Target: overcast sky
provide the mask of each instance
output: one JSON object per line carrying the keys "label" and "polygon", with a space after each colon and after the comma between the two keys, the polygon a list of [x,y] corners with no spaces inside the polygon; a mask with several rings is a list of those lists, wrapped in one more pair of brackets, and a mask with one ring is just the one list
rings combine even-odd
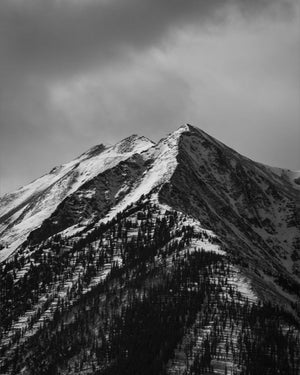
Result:
{"label": "overcast sky", "polygon": [[0,194],[12,190],[49,171],[53,166],[66,162],[97,143],[113,143],[134,133],[146,136],[156,141],[185,123],[193,124],[250,158],[270,165],[300,170],[300,17],[299,0],[0,0]]}

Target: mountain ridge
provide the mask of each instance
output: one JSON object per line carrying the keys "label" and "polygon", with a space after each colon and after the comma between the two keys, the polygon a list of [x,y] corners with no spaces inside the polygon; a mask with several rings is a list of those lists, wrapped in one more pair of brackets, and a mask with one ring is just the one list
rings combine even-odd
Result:
{"label": "mountain ridge", "polygon": [[[45,215],[33,222],[29,222],[25,229],[22,238],[12,247],[10,252],[13,252],[26,238],[31,228],[41,225],[42,223],[62,200],[73,191],[76,191],[85,181],[89,180],[102,171],[112,167],[119,162],[137,152],[141,151],[154,143],[144,137],[130,136],[119,142],[115,145],[106,147],[101,145],[93,147],[70,162],[54,168],[48,173],[10,194],[7,194],[0,198],[0,234],[3,236],[4,231],[13,224],[9,219],[16,220],[14,216],[19,210],[19,215],[22,215],[22,210],[32,203],[35,207],[35,200],[40,197],[45,202],[50,191],[51,208],[46,211]],[[4,236],[3,242],[9,243],[10,239]],[[56,196],[61,194],[61,198]],[[28,209],[32,212],[32,207]],[[128,150],[128,143],[130,144]]]}
{"label": "mountain ridge", "polygon": [[243,375],[272,374],[279,368],[282,374],[295,375],[300,368],[300,352],[296,349],[300,339],[300,216],[297,186],[290,181],[288,170],[284,173],[246,158],[199,129],[186,124],[156,143],[136,135],[128,137],[113,146],[96,145],[72,161],[55,168],[46,175],[0,201],[0,227],[2,243],[12,241],[0,251],[0,279],[2,287],[0,313],[0,371],[6,374],[103,374],[107,375],[158,374],[228,374]]}
{"label": "mountain ridge", "polygon": [[[72,161],[59,167],[54,171],[55,175],[54,182],[40,192],[36,192],[11,211],[0,217],[2,235],[5,241],[14,241],[9,251],[2,250],[2,261],[26,240],[33,241],[41,240],[65,230],[69,227],[79,227],[95,221],[112,220],[116,214],[137,201],[144,195],[157,195],[157,200],[192,216],[208,229],[212,229],[236,248],[243,252],[243,257],[251,258],[251,262],[263,262],[268,272],[272,273],[274,264],[276,269],[281,268],[284,263],[287,270],[298,278],[300,265],[297,259],[297,247],[300,240],[299,211],[297,189],[286,177],[287,171],[279,173],[272,168],[253,161],[243,156],[194,126],[186,124],[156,143],[142,136],[132,135],[112,146],[96,145]],[[52,207],[43,213],[43,206],[49,190]],[[19,237],[18,228],[23,226],[27,215],[28,224]],[[36,180],[32,184],[49,177],[51,173]],[[32,218],[39,218],[33,224]],[[287,225],[289,219],[292,224]]]}

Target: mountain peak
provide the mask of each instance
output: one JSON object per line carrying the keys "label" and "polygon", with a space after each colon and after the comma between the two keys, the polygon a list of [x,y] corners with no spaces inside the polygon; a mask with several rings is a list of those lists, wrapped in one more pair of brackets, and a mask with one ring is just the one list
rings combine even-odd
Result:
{"label": "mountain peak", "polygon": [[172,136],[170,137],[175,137],[179,136],[184,133],[188,132],[192,132],[194,128],[194,127],[187,123],[180,126],[180,127],[169,135],[169,137]]}
{"label": "mountain peak", "polygon": [[[300,279],[300,261],[297,250],[300,239],[298,193],[287,181],[291,175],[297,184],[299,174],[263,166],[239,154],[196,127],[185,124],[155,144],[145,137],[134,134],[111,146],[97,145],[69,163],[64,164],[19,190],[0,199],[0,264],[1,304],[0,373],[15,374],[61,373],[105,373],[109,374],[158,373],[245,373],[254,374],[266,372],[265,363],[281,373],[296,374],[300,352],[293,351],[299,341],[299,320],[297,316]],[[260,345],[268,340],[272,334],[272,346]]]}
{"label": "mountain peak", "polygon": [[[166,194],[166,189],[161,189],[164,185],[173,186],[172,194],[175,198],[174,186],[187,201],[190,190],[196,187],[194,196],[198,195],[201,186],[205,186],[204,196],[210,190],[210,196],[219,192],[212,192],[211,181],[220,192],[224,186],[233,185],[232,190],[237,189],[237,196],[244,194],[240,188],[246,179],[256,175],[260,175],[254,185],[259,185],[259,179],[266,179],[265,186],[269,179],[281,189],[288,189],[290,194],[295,195],[287,184],[287,178],[274,174],[271,170],[247,159],[198,128],[187,123],[182,125],[175,131],[155,144],[146,137],[134,134],[120,141],[112,146],[96,145],[72,161],[54,169],[49,173],[17,191],[0,199],[0,233],[7,244],[14,243],[17,239],[24,240],[30,231],[36,228],[48,217],[52,214],[60,203],[80,189],[85,184],[106,173],[110,173],[122,163],[130,161],[129,167],[121,173],[128,179],[131,172],[135,175],[131,182],[120,180],[123,185],[114,194],[118,197],[123,197],[123,203],[118,205],[114,212],[136,201],[143,195],[161,190]],[[180,197],[177,203],[185,204]],[[106,191],[110,190],[110,185],[106,185]],[[245,170],[249,170],[249,176],[245,174]],[[228,205],[232,198],[228,197]],[[115,180],[111,183],[117,185]],[[141,156],[136,158],[136,153]],[[132,165],[136,166],[131,170]],[[111,204],[115,204],[115,199]],[[15,249],[14,245],[11,250]]]}
{"label": "mountain peak", "polygon": [[103,152],[103,151],[108,147],[103,144],[102,143],[97,145],[96,145],[92,147],[87,151],[80,155],[79,158],[84,157],[92,157],[97,155]]}
{"label": "mountain peak", "polygon": [[136,134],[130,135],[132,136],[127,137],[119,142],[113,147],[115,151],[121,153],[136,152],[140,152],[154,145],[154,142],[143,136],[140,136]]}
{"label": "mountain peak", "polygon": [[171,136],[180,136],[183,134],[195,135],[195,136],[203,138],[210,141],[214,143],[216,143],[216,142],[221,145],[222,143],[220,142],[216,139],[208,134],[203,130],[198,127],[195,126],[188,123],[181,125],[177,130],[172,133],[171,132]]}

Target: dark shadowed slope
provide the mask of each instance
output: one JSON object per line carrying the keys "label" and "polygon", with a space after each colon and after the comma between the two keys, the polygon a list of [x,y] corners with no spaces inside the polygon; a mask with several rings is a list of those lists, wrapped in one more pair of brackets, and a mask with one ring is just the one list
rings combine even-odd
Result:
{"label": "dark shadowed slope", "polygon": [[299,302],[299,186],[295,182],[298,173],[265,166],[242,156],[197,128],[186,124],[156,144],[142,137],[132,136],[112,147],[96,146],[73,161],[60,167],[16,192],[1,198],[2,243],[10,245],[0,251],[3,261],[0,266],[1,299],[0,316],[0,372],[4,374],[104,374],[109,375],[210,374],[272,375],[276,373],[297,375],[300,369]]}

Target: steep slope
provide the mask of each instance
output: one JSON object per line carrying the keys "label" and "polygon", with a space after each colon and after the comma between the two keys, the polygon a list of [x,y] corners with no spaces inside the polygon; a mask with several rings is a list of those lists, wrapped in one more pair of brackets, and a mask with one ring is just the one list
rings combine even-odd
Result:
{"label": "steep slope", "polygon": [[[181,212],[185,212],[201,222],[202,226],[215,231],[227,245],[235,261],[245,265],[261,279],[284,295],[283,287],[291,294],[298,290],[300,264],[299,245],[300,241],[299,188],[297,184],[297,174],[288,171],[262,165],[242,156],[197,128],[185,125],[155,145],[144,137],[131,136],[113,147],[97,146],[70,163],[54,169],[52,173],[37,180],[17,193],[2,198],[2,240],[13,243],[6,251],[1,251],[6,255],[13,250],[28,237],[29,243],[37,243],[55,234],[65,231],[65,235],[70,235],[96,223],[110,220],[129,205],[139,200],[141,196],[149,194],[154,201],[165,203]],[[259,274],[257,265],[263,272]]]}
{"label": "steep slope", "polygon": [[[181,127],[168,137],[147,148],[141,147],[139,155],[134,147],[134,155],[131,151],[132,147],[130,137],[120,144],[127,144],[126,153],[122,155],[122,159],[114,157],[109,165],[105,159],[105,168],[93,168],[93,174],[87,182],[81,179],[76,185],[72,187],[52,212],[42,210],[45,220],[39,223],[38,227],[33,229],[27,239],[33,244],[69,228],[69,233],[93,224],[99,220],[106,221],[113,218],[119,212],[123,210],[130,204],[134,203],[143,195],[154,192],[170,179],[176,168],[177,164],[178,143],[180,139],[180,135],[185,131],[185,127]],[[79,168],[84,169],[87,165],[80,163]],[[117,146],[118,152],[121,147]],[[128,154],[128,147],[131,148]],[[146,146],[150,145],[147,141]]]}
{"label": "steep slope", "polygon": [[118,214],[116,218],[71,238],[56,236],[37,245],[29,247],[1,269],[1,311],[0,371],[4,374],[108,374],[115,375],[194,374],[273,374],[278,370],[283,374],[297,375],[299,368],[299,322],[292,313],[275,304],[259,302],[251,289],[251,284],[238,265],[234,265],[226,253],[226,248],[213,233],[200,227],[197,220],[164,206],[151,203],[146,196]]}
{"label": "steep slope", "polygon": [[203,225],[215,231],[227,244],[236,260],[246,265],[253,270],[260,269],[267,273],[266,279],[270,276],[279,280],[286,279],[284,287],[290,289],[291,293],[298,291],[299,283],[299,264],[300,220],[299,191],[287,177],[289,172],[284,170],[280,173],[274,169],[252,161],[242,156],[196,128],[188,126],[186,131],[182,133],[179,142],[178,165],[169,183],[164,185],[160,193],[160,200],[175,208],[187,213],[200,220]]}
{"label": "steep slope", "polygon": [[41,225],[43,221],[49,217],[60,203],[68,196],[77,190],[79,187],[99,174],[115,166],[133,155],[149,148],[153,143],[144,137],[132,136],[125,139],[114,146],[109,147],[101,145],[96,146],[72,161],[68,163],[52,169],[50,173],[45,175],[13,193],[5,195],[0,199],[0,230],[1,240],[7,247],[5,254],[0,252],[0,261],[16,249],[26,238],[30,232]]}
{"label": "steep slope", "polygon": [[299,190],[298,173],[270,167],[251,161],[195,127],[185,125],[155,144],[142,137],[132,136],[111,147],[97,146],[71,162],[1,200],[3,239],[13,244],[8,250],[2,250],[6,255],[22,241],[17,251],[0,265],[1,300],[0,313],[0,372],[6,374],[152,374],[235,374],[250,375],[279,373],[297,375],[300,369],[299,260]]}

